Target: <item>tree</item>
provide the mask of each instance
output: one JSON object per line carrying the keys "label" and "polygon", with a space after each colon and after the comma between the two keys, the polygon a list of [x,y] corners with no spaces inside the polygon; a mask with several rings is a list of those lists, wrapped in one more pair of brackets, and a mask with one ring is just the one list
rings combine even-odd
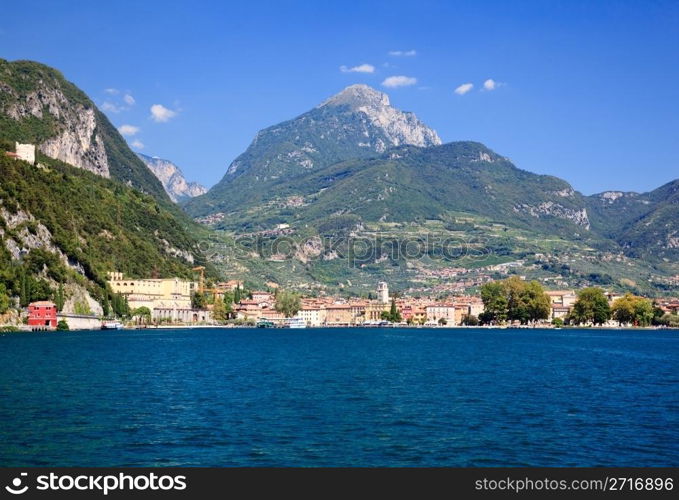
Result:
{"label": "tree", "polygon": [[65,304],[65,296],[64,292],[63,283],[59,283],[59,285],[55,294],[55,304],[57,308],[57,311],[61,312],[62,311]]}
{"label": "tree", "polygon": [[654,317],[654,312],[652,303],[647,299],[639,297],[636,297],[634,308],[635,320],[635,324],[638,326],[645,327],[650,326],[652,322]]}
{"label": "tree", "polygon": [[663,325],[662,319],[665,314],[664,310],[658,305],[656,301],[653,301],[653,317],[652,324],[655,325]]}
{"label": "tree", "polygon": [[129,304],[127,300],[126,296],[119,293],[115,293],[112,297],[112,306],[113,314],[117,317],[125,318],[130,316]]}
{"label": "tree", "polygon": [[387,321],[394,323],[398,323],[402,322],[402,317],[396,306],[395,300],[392,298],[390,309],[389,311],[381,311],[380,317],[382,320]]}
{"label": "tree", "polygon": [[648,326],[652,323],[654,316],[653,306],[650,300],[627,293],[622,297],[618,298],[613,304],[612,309],[613,317],[620,325],[625,324],[632,324],[636,326]]}
{"label": "tree", "polygon": [[516,275],[505,280],[487,283],[481,287],[481,296],[484,303],[484,312],[479,318],[484,323],[490,324],[503,322],[507,319],[525,324],[548,318],[551,311],[550,300],[543,288],[537,281],[525,282]]}
{"label": "tree", "polygon": [[612,315],[615,320],[618,321],[619,325],[633,323],[635,318],[635,305],[634,296],[630,292],[615,300],[612,307]]}
{"label": "tree", "polygon": [[133,311],[132,316],[139,318],[142,323],[150,323],[152,314],[149,308],[145,306],[141,306]]}
{"label": "tree", "polygon": [[611,310],[603,289],[596,287],[590,287],[582,290],[578,293],[578,297],[569,316],[569,322],[578,325],[588,323],[599,325],[606,323],[611,317]]}
{"label": "tree", "polygon": [[108,296],[105,292],[101,303],[102,307],[102,314],[104,317],[108,317],[110,312],[110,304],[108,298]]}
{"label": "tree", "polygon": [[439,317],[438,324],[440,326],[445,326],[447,325],[447,321],[446,318],[442,318],[444,317],[440,318]]}
{"label": "tree", "polygon": [[70,328],[66,320],[62,319],[58,321],[56,329],[59,331],[66,331],[70,330]]}
{"label": "tree", "polygon": [[287,319],[288,318],[295,316],[301,307],[301,300],[299,294],[291,291],[280,291],[277,297],[275,307],[276,311],[283,313]]}
{"label": "tree", "polygon": [[193,293],[191,300],[193,309],[205,309],[206,305],[206,298],[204,293],[197,291]]}
{"label": "tree", "polygon": [[526,283],[517,276],[513,276],[500,283],[507,301],[507,319],[514,321],[517,320],[522,324],[528,323],[530,315],[527,298],[525,295],[526,287]]}
{"label": "tree", "polygon": [[495,281],[484,284],[481,288],[481,296],[484,306],[484,311],[481,318],[484,324],[501,323],[507,319],[507,311],[508,305],[503,285],[499,282]]}
{"label": "tree", "polygon": [[240,285],[237,285],[237,286],[234,292],[234,297],[233,301],[235,304],[239,304],[241,301],[241,292]]}
{"label": "tree", "polygon": [[224,301],[216,300],[212,311],[212,315],[214,320],[219,323],[224,323],[228,319],[228,315]]}
{"label": "tree", "polygon": [[657,321],[659,325],[668,327],[673,328],[679,328],[679,315],[675,313],[674,314],[666,313]]}
{"label": "tree", "polygon": [[20,307],[27,307],[31,301],[31,294],[29,277],[27,275],[25,269],[22,269],[20,277]]}
{"label": "tree", "polygon": [[389,313],[390,319],[390,321],[395,323],[399,323],[402,321],[402,317],[396,306],[395,299],[392,299]]}
{"label": "tree", "polygon": [[564,324],[564,322],[562,318],[557,317],[552,320],[552,324],[557,328],[561,328]]}
{"label": "tree", "polygon": [[478,318],[477,317],[473,315],[467,314],[462,319],[462,324],[466,326],[478,326],[480,322]]}
{"label": "tree", "polygon": [[551,311],[551,302],[549,297],[545,292],[542,286],[536,281],[532,281],[527,284],[522,294],[522,301],[527,312],[528,319],[533,322],[549,318]]}
{"label": "tree", "polygon": [[0,283],[0,314],[4,314],[8,310],[10,306],[10,298],[7,292],[6,287],[4,283]]}

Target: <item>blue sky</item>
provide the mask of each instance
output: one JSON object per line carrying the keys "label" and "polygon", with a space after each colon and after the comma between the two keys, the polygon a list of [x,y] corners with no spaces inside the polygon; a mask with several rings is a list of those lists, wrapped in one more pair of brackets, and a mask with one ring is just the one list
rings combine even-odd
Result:
{"label": "blue sky", "polygon": [[[36,60],[56,67],[94,99],[116,126],[129,125],[138,129],[127,141],[144,143],[142,152],[167,158],[181,166],[188,178],[210,186],[221,178],[230,162],[245,149],[259,129],[299,115],[349,84],[363,82],[387,92],[396,107],[414,112],[446,141],[479,140],[523,169],[560,176],[586,194],[612,189],[645,191],[679,177],[679,1],[599,1],[339,2],[178,2],[166,1],[68,2],[25,0],[4,5],[0,25],[0,58]],[[387,88],[382,83],[391,76],[406,76],[396,82],[413,84]],[[365,64],[375,67],[373,73],[341,71]],[[469,82],[474,87],[462,95],[454,90]],[[497,83],[492,91],[484,89],[483,83],[490,79]]]}

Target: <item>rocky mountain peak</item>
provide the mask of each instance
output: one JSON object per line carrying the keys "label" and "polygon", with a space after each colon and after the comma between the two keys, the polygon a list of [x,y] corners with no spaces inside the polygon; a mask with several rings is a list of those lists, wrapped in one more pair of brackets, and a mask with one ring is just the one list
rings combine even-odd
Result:
{"label": "rocky mountain peak", "polygon": [[377,90],[365,84],[355,84],[347,87],[337,94],[331,97],[317,107],[332,106],[348,106],[353,109],[359,109],[363,107],[371,107],[376,108],[390,106],[390,101],[388,95]]}
{"label": "rocky mountain peak", "polygon": [[[325,109],[336,107],[340,109],[345,106],[349,108],[349,113],[359,113],[365,116],[370,125],[380,130],[385,137],[386,141],[374,141],[374,149],[378,152],[384,151],[387,147],[405,145],[413,145],[423,147],[433,146],[442,144],[441,140],[435,131],[420,121],[414,113],[404,112],[392,106],[388,95],[363,84],[356,84],[350,86],[323,102],[317,109]],[[362,144],[369,144],[363,140]],[[366,137],[371,136],[367,132]]]}
{"label": "rocky mountain peak", "polygon": [[161,182],[166,192],[174,202],[179,202],[197,196],[204,194],[208,190],[203,186],[194,182],[188,182],[180,168],[172,162],[155,156],[150,156],[139,153],[137,155]]}

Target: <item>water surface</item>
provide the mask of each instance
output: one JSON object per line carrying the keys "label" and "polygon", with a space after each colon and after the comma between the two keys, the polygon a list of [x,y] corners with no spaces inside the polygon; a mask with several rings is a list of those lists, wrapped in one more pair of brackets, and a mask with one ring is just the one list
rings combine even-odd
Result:
{"label": "water surface", "polygon": [[313,329],[299,330],[243,329],[0,334],[0,466],[585,466],[679,466],[679,333],[666,331],[504,330],[456,329]]}

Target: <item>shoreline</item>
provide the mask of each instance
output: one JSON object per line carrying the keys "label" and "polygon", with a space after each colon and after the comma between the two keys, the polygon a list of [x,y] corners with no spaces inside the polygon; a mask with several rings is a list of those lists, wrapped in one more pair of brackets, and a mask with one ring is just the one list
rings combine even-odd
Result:
{"label": "shoreline", "polygon": [[19,327],[15,330],[3,330],[2,328],[10,325],[0,326],[0,335],[8,333],[58,333],[81,332],[99,332],[114,333],[118,331],[171,330],[215,330],[242,329],[265,330],[287,330],[350,329],[381,330],[388,329],[419,330],[423,329],[430,330],[528,330],[535,330],[566,331],[570,330],[607,331],[679,331],[679,328],[660,326],[638,327],[629,327],[623,326],[619,327],[607,326],[598,327],[586,326],[569,326],[556,328],[548,325],[540,326],[436,326],[432,325],[406,326],[397,325],[383,326],[348,325],[333,325],[309,326],[302,328],[292,328],[280,327],[260,328],[250,325],[165,325],[138,327],[127,327],[117,330],[90,329],[50,330],[35,330]]}

